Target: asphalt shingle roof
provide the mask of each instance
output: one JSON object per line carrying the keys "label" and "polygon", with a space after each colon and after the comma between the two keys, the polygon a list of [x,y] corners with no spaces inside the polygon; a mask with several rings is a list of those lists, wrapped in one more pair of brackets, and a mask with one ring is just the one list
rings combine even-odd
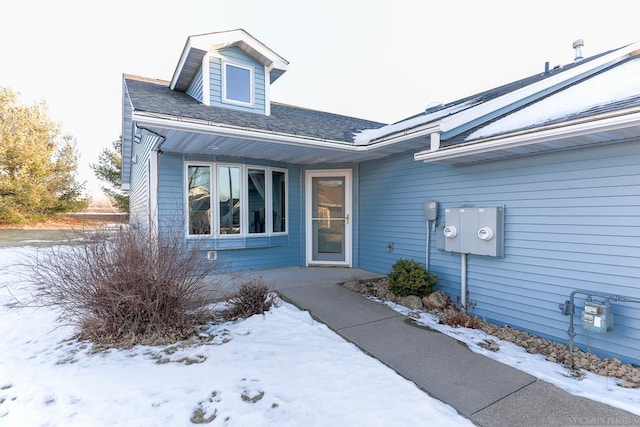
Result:
{"label": "asphalt shingle roof", "polygon": [[212,123],[314,138],[352,143],[354,133],[364,129],[378,128],[384,125],[383,123],[298,107],[272,102],[270,116],[224,108],[204,105],[185,93],[171,90],[167,82],[158,80],[151,80],[139,77],[126,75],[125,80],[128,94],[135,111],[160,114],[207,121]]}

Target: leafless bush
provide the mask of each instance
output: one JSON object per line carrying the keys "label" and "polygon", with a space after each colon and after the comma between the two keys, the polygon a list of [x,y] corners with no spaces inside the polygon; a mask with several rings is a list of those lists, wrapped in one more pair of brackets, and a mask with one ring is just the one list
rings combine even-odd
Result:
{"label": "leafless bush", "polygon": [[440,323],[455,327],[463,327],[475,329],[482,329],[483,325],[483,321],[478,316],[468,313],[468,311],[473,311],[477,304],[469,299],[469,291],[467,290],[465,295],[466,305],[462,304],[461,299],[458,295],[457,300],[456,307],[446,309],[440,319]]}
{"label": "leafless bush", "polygon": [[120,346],[128,346],[138,343],[154,343],[174,341],[189,336],[197,319],[194,309],[207,302],[207,286],[204,278],[213,272],[214,265],[194,249],[187,249],[182,235],[178,233],[162,233],[158,236],[147,231],[124,228],[119,230],[101,231],[86,236],[89,243],[55,247],[42,253],[31,261],[32,279],[38,286],[36,294],[42,305],[58,307],[60,321],[80,327],[79,338],[88,339],[96,343]]}
{"label": "leafless bush", "polygon": [[228,307],[223,314],[229,320],[235,320],[241,318],[246,318],[256,314],[261,314],[267,311],[278,302],[277,295],[273,289],[261,281],[254,279],[240,286],[238,290],[228,300]]}
{"label": "leafless bush", "polygon": [[448,325],[454,327],[463,327],[477,329],[481,329],[483,325],[482,319],[479,318],[479,317],[458,309],[446,309],[440,319],[440,323]]}

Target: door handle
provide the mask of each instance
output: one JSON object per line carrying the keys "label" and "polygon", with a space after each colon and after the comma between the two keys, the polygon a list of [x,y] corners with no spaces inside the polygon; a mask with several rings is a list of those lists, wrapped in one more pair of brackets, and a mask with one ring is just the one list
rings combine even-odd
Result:
{"label": "door handle", "polygon": [[346,220],[346,224],[349,224],[349,214],[347,214],[345,218]]}

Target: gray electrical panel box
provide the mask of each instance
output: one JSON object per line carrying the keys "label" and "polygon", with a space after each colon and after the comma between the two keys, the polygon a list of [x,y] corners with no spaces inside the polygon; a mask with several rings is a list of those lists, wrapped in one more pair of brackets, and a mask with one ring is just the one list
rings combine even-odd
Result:
{"label": "gray electrical panel box", "polygon": [[458,207],[445,209],[445,227],[443,231],[445,239],[445,251],[499,257],[503,257],[504,227],[504,206],[496,207]]}
{"label": "gray electrical panel box", "polygon": [[438,203],[435,201],[429,201],[424,203],[424,206],[425,220],[429,221],[433,221],[437,220],[438,212]]}

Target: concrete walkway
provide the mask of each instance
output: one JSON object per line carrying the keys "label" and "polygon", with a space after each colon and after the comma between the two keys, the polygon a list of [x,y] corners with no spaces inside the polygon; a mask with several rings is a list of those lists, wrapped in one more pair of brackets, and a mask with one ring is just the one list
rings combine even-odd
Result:
{"label": "concrete walkway", "polygon": [[606,405],[570,394],[519,370],[472,352],[462,343],[448,336],[420,325],[384,305],[372,301],[337,284],[353,279],[368,279],[380,276],[363,270],[338,268],[286,268],[239,273],[234,276],[234,282],[242,282],[252,278],[261,278],[276,288],[283,299],[311,313],[313,317],[414,383],[430,395],[452,406],[461,414],[480,426],[559,426],[582,425],[640,425],[640,417]]}

